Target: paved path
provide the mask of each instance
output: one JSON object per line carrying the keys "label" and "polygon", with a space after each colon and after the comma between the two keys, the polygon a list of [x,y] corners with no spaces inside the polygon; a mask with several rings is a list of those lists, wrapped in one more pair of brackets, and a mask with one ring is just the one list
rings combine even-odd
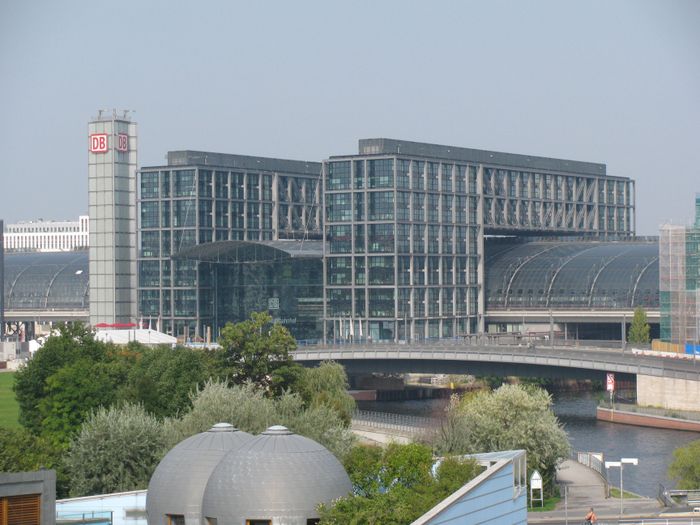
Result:
{"label": "paved path", "polygon": [[[555,510],[547,512],[532,512],[528,514],[528,523],[562,522],[568,513],[569,523],[580,524],[589,508],[593,507],[601,523],[617,522],[620,512],[620,499],[605,498],[605,483],[602,477],[595,471],[573,460],[565,460],[558,469],[557,476],[558,483],[567,487],[568,496],[566,504],[563,497]],[[624,499],[624,517],[655,516],[663,509],[656,500],[648,498]]]}

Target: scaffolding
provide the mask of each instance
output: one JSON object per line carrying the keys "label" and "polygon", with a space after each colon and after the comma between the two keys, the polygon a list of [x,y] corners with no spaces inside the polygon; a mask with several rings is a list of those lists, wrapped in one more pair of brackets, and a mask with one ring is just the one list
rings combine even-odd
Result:
{"label": "scaffolding", "polygon": [[700,343],[700,312],[698,306],[700,302],[700,197],[696,197],[696,218],[694,226],[688,227],[673,225],[663,225],[660,232],[659,249],[659,292],[661,320],[660,330],[661,340],[679,344],[691,344],[696,345]]}

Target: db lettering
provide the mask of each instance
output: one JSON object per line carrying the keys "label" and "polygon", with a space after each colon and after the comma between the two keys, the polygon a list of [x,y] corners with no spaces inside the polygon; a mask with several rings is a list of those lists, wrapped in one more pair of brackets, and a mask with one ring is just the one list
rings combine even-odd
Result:
{"label": "db lettering", "polygon": [[128,150],[128,135],[126,134],[118,134],[117,149],[117,151],[122,152],[127,152]]}
{"label": "db lettering", "polygon": [[95,153],[104,153],[108,151],[108,138],[107,134],[94,134],[90,136],[90,152]]}

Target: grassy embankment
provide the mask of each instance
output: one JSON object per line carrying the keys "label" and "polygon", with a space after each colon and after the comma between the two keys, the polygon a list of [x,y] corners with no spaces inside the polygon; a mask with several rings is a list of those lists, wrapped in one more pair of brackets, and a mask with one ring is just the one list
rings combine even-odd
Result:
{"label": "grassy embankment", "polygon": [[0,427],[15,428],[19,428],[18,418],[19,408],[12,387],[14,380],[14,372],[0,372]]}

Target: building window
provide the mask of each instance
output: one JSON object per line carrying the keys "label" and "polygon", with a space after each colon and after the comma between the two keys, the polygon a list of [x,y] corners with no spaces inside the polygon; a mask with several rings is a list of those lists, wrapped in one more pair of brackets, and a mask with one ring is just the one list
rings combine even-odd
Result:
{"label": "building window", "polygon": [[249,519],[251,520],[246,520],[246,525],[272,525],[272,521],[271,520],[257,519]]}
{"label": "building window", "polygon": [[393,159],[382,159],[378,160],[370,160],[368,163],[368,188],[389,188],[393,187]]}
{"label": "building window", "polygon": [[159,183],[158,180],[158,172],[145,172],[141,174],[141,198],[147,199],[148,198],[157,198],[158,196]]}
{"label": "building window", "polygon": [[179,171],[173,171],[174,193],[174,197],[194,196],[196,192],[195,181],[195,170],[181,170]]}
{"label": "building window", "polygon": [[14,524],[31,525],[40,525],[41,494],[29,494],[25,495],[12,496],[0,498],[0,525],[10,525]]}
{"label": "building window", "polygon": [[217,525],[218,523],[218,522],[217,518],[207,517],[206,518],[207,525]]}
{"label": "building window", "polygon": [[371,192],[369,195],[369,220],[392,220],[394,216],[394,192]]}
{"label": "building window", "polygon": [[173,515],[167,514],[166,517],[167,521],[167,525],[185,525],[185,520],[183,515]]}
{"label": "building window", "polygon": [[328,173],[328,190],[346,189],[350,189],[351,185],[351,167],[350,162],[343,161],[345,162],[332,162],[327,165]]}

